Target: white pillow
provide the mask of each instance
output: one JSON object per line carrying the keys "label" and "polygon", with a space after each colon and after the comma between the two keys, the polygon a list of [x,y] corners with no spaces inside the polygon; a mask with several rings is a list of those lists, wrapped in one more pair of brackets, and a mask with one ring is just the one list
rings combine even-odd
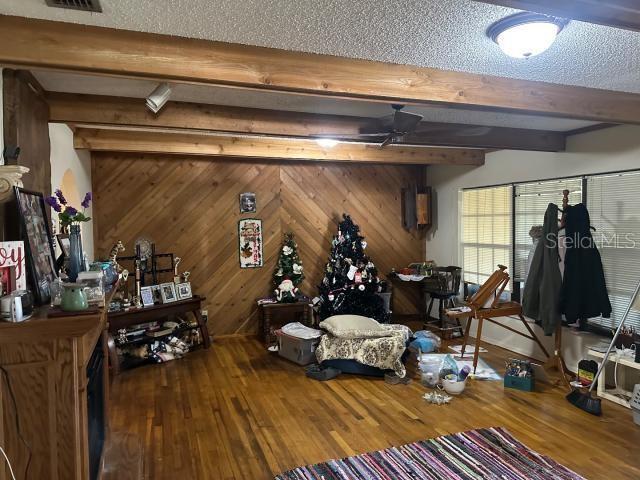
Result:
{"label": "white pillow", "polygon": [[375,338],[393,336],[393,332],[383,325],[371,318],[357,315],[336,315],[326,319],[319,324],[320,327],[326,330],[335,337],[352,339],[359,338]]}

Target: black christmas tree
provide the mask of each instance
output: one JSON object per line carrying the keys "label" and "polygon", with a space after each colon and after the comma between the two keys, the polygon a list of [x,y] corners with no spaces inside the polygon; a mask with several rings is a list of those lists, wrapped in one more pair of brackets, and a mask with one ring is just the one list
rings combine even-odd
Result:
{"label": "black christmas tree", "polygon": [[286,233],[275,270],[273,276],[273,280],[276,287],[275,293],[277,301],[281,303],[293,303],[297,301],[298,286],[304,278],[302,262],[298,256],[297,243],[295,242],[293,233]]}
{"label": "black christmas tree", "polygon": [[360,315],[376,319],[381,322],[388,322],[388,315],[384,306],[384,301],[377,293],[383,291],[384,283],[380,281],[377,270],[374,264],[364,252],[367,244],[358,227],[352,220],[349,215],[343,214],[343,218],[338,227],[338,234],[333,238],[330,256],[325,268],[325,274],[319,289],[319,313],[321,320],[333,315],[348,314]]}

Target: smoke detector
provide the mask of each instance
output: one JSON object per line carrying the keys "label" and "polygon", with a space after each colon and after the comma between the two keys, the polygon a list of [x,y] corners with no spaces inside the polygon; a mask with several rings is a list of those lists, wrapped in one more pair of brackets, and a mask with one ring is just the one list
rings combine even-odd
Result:
{"label": "smoke detector", "polygon": [[45,0],[46,5],[50,7],[70,9],[83,11],[90,12],[94,12],[101,13],[102,9],[99,0]]}

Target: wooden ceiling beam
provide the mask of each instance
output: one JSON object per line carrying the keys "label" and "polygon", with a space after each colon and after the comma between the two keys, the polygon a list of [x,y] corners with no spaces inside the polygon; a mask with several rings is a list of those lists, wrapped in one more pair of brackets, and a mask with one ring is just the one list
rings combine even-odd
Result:
{"label": "wooden ceiling beam", "polygon": [[382,148],[378,146],[359,143],[341,143],[331,148],[323,148],[313,140],[297,140],[261,137],[226,136],[129,130],[77,128],[74,133],[74,148],[105,151],[190,155],[198,155],[218,157],[234,157],[343,162],[428,165],[439,164],[471,165],[478,166],[484,164],[484,150],[418,147],[392,145]]}
{"label": "wooden ceiling beam", "polygon": [[561,1],[555,0],[475,0],[485,3],[554,16],[635,31],[640,31],[640,3],[636,0],[566,0]]}
{"label": "wooden ceiling beam", "polygon": [[393,103],[412,103],[505,111],[619,123],[640,123],[640,94],[635,94],[427,68],[202,40],[0,15],[0,64],[29,67],[180,82],[221,85],[285,92],[292,92]]}
{"label": "wooden ceiling beam", "polygon": [[145,106],[145,99],[49,92],[47,98],[50,108],[50,122],[95,125],[112,125],[200,130],[221,132],[299,137],[318,136],[330,132],[337,132],[343,135],[355,135],[362,129],[376,123],[375,119],[361,117],[317,114],[274,110],[169,101],[156,115]]}
{"label": "wooden ceiling beam", "polygon": [[[49,92],[46,97],[50,107],[50,121],[75,125],[140,127],[222,132],[232,134],[248,134],[300,138],[327,135],[346,137],[355,135],[362,129],[376,124],[376,119],[361,117],[317,114],[178,102],[168,102],[157,115],[145,108],[144,99]],[[401,143],[424,145],[476,148],[529,150],[534,151],[560,151],[565,149],[564,135],[558,132],[445,123],[421,122],[415,135],[406,135]],[[471,131],[482,131],[488,129],[488,133],[467,135]]]}

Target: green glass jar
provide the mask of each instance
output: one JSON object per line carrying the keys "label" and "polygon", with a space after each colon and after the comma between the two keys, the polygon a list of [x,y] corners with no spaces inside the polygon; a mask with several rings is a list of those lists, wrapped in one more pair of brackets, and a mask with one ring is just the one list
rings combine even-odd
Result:
{"label": "green glass jar", "polygon": [[88,309],[88,303],[86,294],[84,290],[85,286],[77,283],[63,283],[64,290],[62,295],[61,308],[63,311],[74,312],[86,310]]}

